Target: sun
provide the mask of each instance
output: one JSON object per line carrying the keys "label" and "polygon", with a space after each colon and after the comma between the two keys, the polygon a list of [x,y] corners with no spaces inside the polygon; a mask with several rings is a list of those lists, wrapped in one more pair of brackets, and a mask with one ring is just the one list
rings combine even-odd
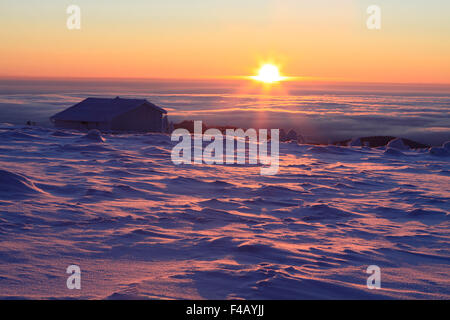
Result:
{"label": "sun", "polygon": [[282,76],[281,76],[280,72],[277,66],[276,66],[272,64],[264,64],[259,70],[258,75],[256,76],[251,77],[252,79],[266,83],[273,83],[285,80],[287,78]]}

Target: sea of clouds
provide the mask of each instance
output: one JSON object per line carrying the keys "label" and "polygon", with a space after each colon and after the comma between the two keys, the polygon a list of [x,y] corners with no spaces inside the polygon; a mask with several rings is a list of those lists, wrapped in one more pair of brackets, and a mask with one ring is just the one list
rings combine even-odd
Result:
{"label": "sea of clouds", "polygon": [[103,97],[129,97],[144,98],[165,108],[169,113],[170,119],[175,122],[186,120],[202,120],[209,126],[232,126],[246,128],[273,128],[294,129],[310,142],[333,142],[356,137],[380,135],[389,135],[407,138],[431,145],[440,145],[444,142],[450,140],[450,90],[445,87],[396,87],[387,85],[370,87],[359,85],[345,87],[331,86],[303,86],[291,84],[282,90],[262,92],[244,85],[240,82],[172,81],[132,81],[92,80],[88,81],[32,80],[1,80],[0,85],[0,121],[16,124],[25,124],[28,120],[36,122],[39,126],[51,126],[48,117],[90,96]]}

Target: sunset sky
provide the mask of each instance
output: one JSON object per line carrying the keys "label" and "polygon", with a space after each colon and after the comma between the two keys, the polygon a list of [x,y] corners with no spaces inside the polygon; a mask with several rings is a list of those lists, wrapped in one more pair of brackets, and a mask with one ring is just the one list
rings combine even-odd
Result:
{"label": "sunset sky", "polygon": [[[129,0],[106,1],[78,0],[0,0],[0,76],[63,77],[215,78],[253,75],[261,63],[270,62],[280,65],[283,75],[321,80],[385,82],[450,83],[450,0],[321,0],[311,1],[289,0],[167,0],[163,1]],[[382,27],[379,31],[366,29],[367,7],[377,3],[382,9]],[[68,30],[66,26],[67,14],[66,9],[71,3],[81,6],[81,30]]]}

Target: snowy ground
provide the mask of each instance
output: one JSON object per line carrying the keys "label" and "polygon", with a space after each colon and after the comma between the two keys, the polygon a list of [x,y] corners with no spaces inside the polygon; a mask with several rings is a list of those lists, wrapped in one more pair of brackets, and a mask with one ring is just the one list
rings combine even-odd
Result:
{"label": "snowy ground", "polygon": [[[435,149],[433,154],[427,151],[405,151],[348,147],[281,144],[280,173],[275,176],[263,177],[256,166],[173,166],[170,157],[171,143],[169,136],[155,134],[106,136],[104,143],[86,138],[83,134],[46,129],[3,126],[0,132],[0,297],[53,298],[188,298],[211,299],[240,298],[250,299],[361,298],[450,298],[450,219],[450,150]],[[82,272],[82,290],[68,290],[66,268],[72,264],[80,265]],[[369,290],[366,286],[366,267],[377,264],[381,269],[382,290]]]}

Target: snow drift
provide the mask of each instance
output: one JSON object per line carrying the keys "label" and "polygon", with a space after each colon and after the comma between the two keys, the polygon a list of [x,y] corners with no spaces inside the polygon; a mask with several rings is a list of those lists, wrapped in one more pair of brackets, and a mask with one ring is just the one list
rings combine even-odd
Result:
{"label": "snow drift", "polygon": [[[392,145],[388,148],[316,146],[280,143],[280,172],[274,177],[261,177],[257,166],[173,165],[169,156],[173,144],[167,135],[157,134],[101,135],[95,132],[83,133],[45,129],[2,126],[0,131],[0,297],[51,298],[116,298],[294,299],[450,298],[448,275],[450,260],[449,212],[450,208],[450,159],[448,142],[438,149],[412,150]],[[72,264],[78,264],[82,271],[82,291],[76,292],[66,290],[66,267]],[[382,269],[382,290],[368,290],[366,267],[376,264]]]}

